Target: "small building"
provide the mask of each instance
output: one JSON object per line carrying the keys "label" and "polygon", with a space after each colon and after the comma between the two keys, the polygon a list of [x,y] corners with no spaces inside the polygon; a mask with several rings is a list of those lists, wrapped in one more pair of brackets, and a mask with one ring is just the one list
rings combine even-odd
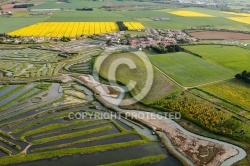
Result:
{"label": "small building", "polygon": [[169,21],[171,19],[169,18],[160,18],[161,21]]}

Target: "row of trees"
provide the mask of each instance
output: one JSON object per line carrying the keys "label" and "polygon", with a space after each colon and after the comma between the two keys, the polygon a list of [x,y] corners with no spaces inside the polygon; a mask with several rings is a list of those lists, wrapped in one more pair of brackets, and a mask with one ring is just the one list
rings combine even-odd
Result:
{"label": "row of trees", "polygon": [[150,48],[156,52],[161,54],[166,53],[170,53],[183,51],[185,50],[181,47],[177,45],[160,46],[156,46],[152,45],[149,47],[147,48]]}
{"label": "row of trees", "polygon": [[64,42],[68,42],[72,40],[68,37],[63,36],[60,40],[60,41]]}
{"label": "row of trees", "polygon": [[93,11],[93,8],[78,8],[75,10],[82,11]]}
{"label": "row of trees", "polygon": [[13,8],[26,8],[34,6],[34,4],[22,4],[18,5],[14,5]]}
{"label": "row of trees", "polygon": [[124,23],[123,21],[117,21],[116,24],[117,24],[120,31],[124,31],[128,30],[128,28]]}
{"label": "row of trees", "polygon": [[235,77],[236,79],[241,80],[245,82],[250,84],[250,72],[248,72],[245,70],[240,74],[236,74]]}

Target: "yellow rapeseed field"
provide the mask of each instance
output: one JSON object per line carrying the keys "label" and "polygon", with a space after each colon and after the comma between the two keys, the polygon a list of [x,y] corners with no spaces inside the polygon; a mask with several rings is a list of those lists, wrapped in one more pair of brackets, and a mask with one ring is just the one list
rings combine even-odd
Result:
{"label": "yellow rapeseed field", "polygon": [[228,19],[239,22],[243,23],[250,24],[250,17],[228,17]]}
{"label": "yellow rapeseed field", "polygon": [[227,17],[228,19],[239,22],[243,23],[250,24],[250,14],[245,13],[241,13],[229,12],[221,12],[224,13],[234,15],[239,17]]}
{"label": "yellow rapeseed field", "polygon": [[127,26],[129,30],[133,30],[144,29],[145,28],[141,23],[137,22],[124,22],[125,26]]}
{"label": "yellow rapeseed field", "polygon": [[241,13],[229,12],[222,12],[222,13],[234,15],[246,17],[250,17],[250,14],[245,13]]}
{"label": "yellow rapeseed field", "polygon": [[[119,29],[116,23],[114,22],[41,22],[43,23],[39,23],[10,32],[8,35],[13,36],[25,36],[30,37],[28,36],[41,37],[75,37],[83,35],[87,35],[100,34],[109,33],[119,31]],[[130,30],[134,30],[143,29],[145,28],[141,23],[137,22],[124,22],[124,24],[129,27],[127,28]]]}
{"label": "yellow rapeseed field", "polygon": [[168,13],[172,14],[185,17],[216,17],[211,15],[210,15],[197,12],[187,11],[172,11],[174,12],[170,12]]}

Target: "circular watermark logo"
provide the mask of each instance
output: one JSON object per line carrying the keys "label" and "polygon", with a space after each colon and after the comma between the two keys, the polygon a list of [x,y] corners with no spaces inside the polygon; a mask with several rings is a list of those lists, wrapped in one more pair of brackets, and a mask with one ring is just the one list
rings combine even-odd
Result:
{"label": "circular watermark logo", "polygon": [[[122,102],[122,105],[130,105],[142,100],[150,91],[153,84],[154,76],[153,66],[145,53],[141,51],[137,51],[133,52],[127,52],[130,56],[118,56],[115,58],[111,58],[112,60],[109,59],[111,55],[112,57],[120,53],[107,53],[98,57],[95,62],[93,72],[93,76],[96,81],[100,83],[100,74],[104,69],[105,75],[105,79],[109,82],[105,85],[101,84],[96,85],[96,90],[98,85],[98,90],[104,99],[111,104],[118,105]],[[126,68],[130,70],[129,74],[119,76],[124,77],[130,81],[126,81],[127,83],[122,82],[123,86],[117,82],[121,82],[121,80],[117,80],[116,77],[117,71],[122,69],[118,67],[122,65],[126,65]],[[112,88],[119,89],[120,92],[118,97],[113,97],[107,92],[107,88]],[[133,71],[137,69],[144,74],[139,76],[143,78],[143,82],[139,79],[135,79]],[[130,92],[134,90],[133,97],[129,98],[123,99],[126,92]],[[120,54],[126,54],[126,51]],[[140,65],[138,65],[138,61],[140,61]],[[119,74],[123,74],[120,70]],[[132,59],[131,56],[134,56]],[[102,66],[106,66],[105,68]],[[131,76],[133,76],[133,80]],[[107,68],[108,65],[108,70]]]}

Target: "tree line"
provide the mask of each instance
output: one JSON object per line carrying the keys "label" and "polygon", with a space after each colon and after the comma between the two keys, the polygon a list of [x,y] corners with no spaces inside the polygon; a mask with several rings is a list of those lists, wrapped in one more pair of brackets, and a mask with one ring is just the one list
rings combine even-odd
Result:
{"label": "tree line", "polygon": [[26,8],[34,6],[34,4],[22,4],[18,5],[14,5],[13,8]]}
{"label": "tree line", "polygon": [[170,53],[183,51],[185,50],[181,47],[177,45],[173,45],[161,46],[156,46],[152,45],[146,48],[150,48],[154,51],[161,54],[166,53]]}
{"label": "tree line", "polygon": [[123,21],[117,21],[116,23],[120,31],[124,31],[128,30],[128,28],[124,23]]}
{"label": "tree line", "polygon": [[247,72],[245,69],[242,73],[238,74],[235,75],[235,78],[239,80],[241,80],[249,84],[250,84],[250,72]]}

